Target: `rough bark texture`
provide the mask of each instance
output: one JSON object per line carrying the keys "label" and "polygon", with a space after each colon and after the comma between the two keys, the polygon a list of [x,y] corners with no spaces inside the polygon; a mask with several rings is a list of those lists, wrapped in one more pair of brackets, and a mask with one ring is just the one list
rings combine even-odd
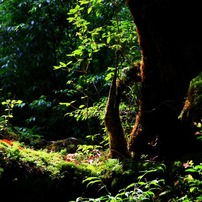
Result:
{"label": "rough bark texture", "polygon": [[108,97],[108,103],[107,101],[106,111],[104,119],[105,126],[109,136],[110,152],[111,158],[123,158],[128,157],[127,144],[124,134],[119,114],[119,107],[121,95],[121,92],[118,91],[117,80],[117,67],[116,67],[113,79],[111,85]]}
{"label": "rough bark texture", "polygon": [[[128,151],[128,147],[123,128],[121,123],[119,111],[119,107],[123,93],[125,90],[126,86],[130,85],[130,83],[135,82],[140,82],[140,78],[138,74],[140,65],[141,64],[137,63],[136,64],[125,72],[126,77],[122,78],[117,78],[118,65],[117,64],[115,69],[114,76],[111,85],[108,97],[108,101],[106,107],[106,111],[104,119],[105,126],[109,136],[110,152],[111,157],[114,158],[125,158],[130,156]],[[121,52],[117,53],[117,62],[120,54],[121,57],[122,53]]]}
{"label": "rough bark texture", "polygon": [[142,83],[142,97],[140,109],[131,136],[129,146],[131,152],[134,152],[137,157],[144,153],[150,152],[154,150],[154,154],[170,157],[176,157],[182,155],[186,152],[197,150],[194,132],[189,116],[185,119],[177,119],[183,107],[187,91],[188,91],[189,83],[202,69],[202,36],[201,23],[202,15],[200,1],[196,0],[191,1],[173,0],[129,0],[128,4],[139,34],[139,41],[142,52],[142,63],[141,67]]}

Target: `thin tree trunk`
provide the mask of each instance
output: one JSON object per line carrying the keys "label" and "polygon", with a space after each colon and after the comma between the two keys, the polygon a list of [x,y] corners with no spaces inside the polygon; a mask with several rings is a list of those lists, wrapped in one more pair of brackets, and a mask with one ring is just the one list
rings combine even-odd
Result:
{"label": "thin tree trunk", "polygon": [[123,129],[120,118],[119,111],[119,107],[121,95],[123,93],[119,93],[117,84],[117,80],[118,62],[119,53],[117,53],[116,59],[117,57],[116,65],[113,78],[110,89],[108,97],[108,103],[107,101],[106,111],[104,119],[105,126],[109,136],[110,152],[111,157],[114,158],[123,158],[128,157],[127,144],[126,138],[125,138]]}

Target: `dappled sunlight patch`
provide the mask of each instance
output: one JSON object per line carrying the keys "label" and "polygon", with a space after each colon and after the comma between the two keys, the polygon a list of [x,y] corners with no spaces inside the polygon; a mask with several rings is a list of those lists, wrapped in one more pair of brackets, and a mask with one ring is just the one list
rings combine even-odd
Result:
{"label": "dappled sunlight patch", "polygon": [[22,150],[22,148],[23,147],[19,146],[19,143],[14,141],[15,140],[1,139],[0,142],[1,143],[5,145],[6,146],[15,146],[13,147],[18,146],[16,147],[20,150]]}
{"label": "dappled sunlight patch", "polygon": [[103,157],[105,155],[104,152],[101,151],[97,149],[93,149],[89,155],[87,155],[79,153],[75,153],[71,154],[71,153],[66,155],[65,160],[69,162],[74,162],[76,164],[86,163],[90,164],[94,164],[98,163],[101,159],[101,157]]}
{"label": "dappled sunlight patch", "polygon": [[19,142],[17,142],[10,140],[0,140],[0,152],[2,161],[2,165],[9,165],[11,166],[18,165],[21,169],[24,168],[30,173],[38,173],[44,174],[49,176],[53,179],[57,179],[62,178],[68,175],[69,171],[73,172],[77,172],[81,174],[84,172],[93,173],[95,169],[88,167],[82,163],[84,158],[79,155],[75,154],[68,154],[68,155],[58,152],[49,152],[46,150],[35,150],[24,145],[21,147]]}

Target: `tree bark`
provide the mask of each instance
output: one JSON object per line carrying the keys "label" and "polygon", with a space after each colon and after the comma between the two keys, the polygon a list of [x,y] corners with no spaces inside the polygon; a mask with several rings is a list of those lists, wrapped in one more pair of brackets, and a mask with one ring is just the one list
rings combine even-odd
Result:
{"label": "tree bark", "polygon": [[137,158],[146,152],[155,155],[165,156],[171,158],[180,156],[187,152],[194,151],[199,148],[194,133],[195,132],[190,118],[180,119],[178,117],[183,108],[189,85],[189,82],[202,70],[202,40],[201,21],[202,17],[200,1],[195,0],[191,2],[190,1],[174,0],[129,0],[128,5],[131,11],[137,29],[142,56],[141,66],[142,86],[142,92],[141,103],[134,127],[131,133],[129,145],[130,152],[134,153]]}
{"label": "tree bark", "polygon": [[104,119],[104,123],[107,131],[108,132],[110,149],[110,157],[112,158],[116,158],[123,159],[127,157],[129,157],[127,146],[127,142],[124,133],[120,118],[119,111],[119,106],[121,97],[123,90],[123,85],[118,85],[117,75],[118,67],[119,52],[117,52],[116,55],[116,65],[112,82],[110,87],[107,104],[106,107],[106,111]]}

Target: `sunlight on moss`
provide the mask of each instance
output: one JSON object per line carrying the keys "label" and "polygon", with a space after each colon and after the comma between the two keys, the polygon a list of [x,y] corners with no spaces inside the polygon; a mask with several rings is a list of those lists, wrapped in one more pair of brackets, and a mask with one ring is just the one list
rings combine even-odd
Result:
{"label": "sunlight on moss", "polygon": [[7,161],[17,160],[31,169],[32,167],[36,167],[42,171],[44,173],[46,172],[50,174],[52,178],[59,178],[64,177],[62,173],[64,169],[68,169],[69,168],[74,169],[78,169],[82,172],[85,168],[86,171],[92,172],[96,169],[85,166],[80,165],[76,165],[75,163],[64,160],[64,155],[60,154],[61,153],[53,152],[49,153],[45,150],[34,150],[30,148],[25,148],[21,147],[19,143],[15,142],[12,142],[12,144],[2,141],[0,141],[0,151],[3,156],[4,156],[3,159]]}

